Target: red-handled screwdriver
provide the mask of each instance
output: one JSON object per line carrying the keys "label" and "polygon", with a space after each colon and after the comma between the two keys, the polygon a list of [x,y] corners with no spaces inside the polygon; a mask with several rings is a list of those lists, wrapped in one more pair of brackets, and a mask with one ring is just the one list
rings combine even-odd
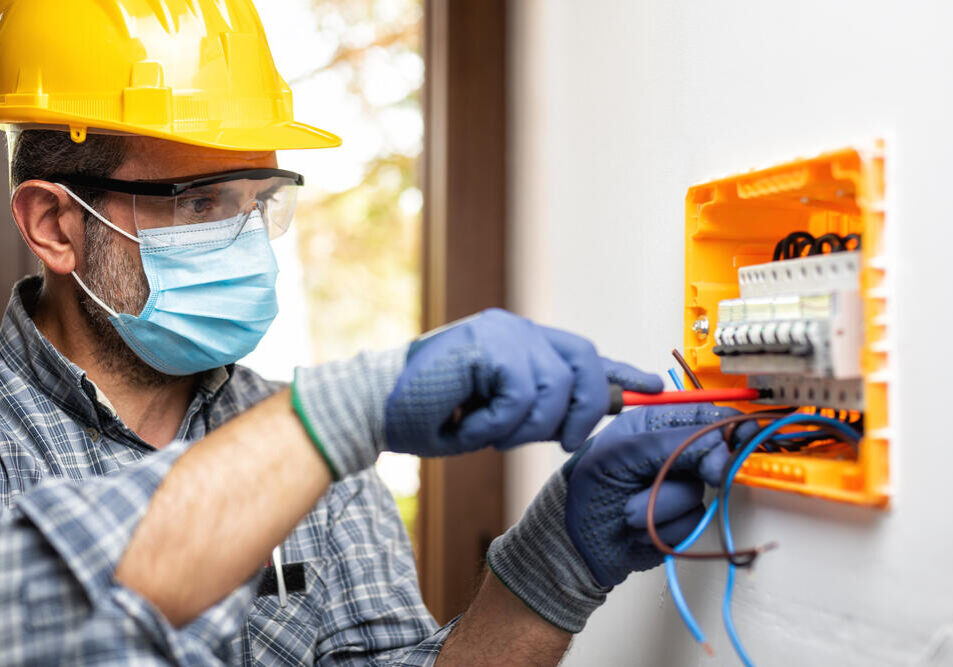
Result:
{"label": "red-handled screwdriver", "polygon": [[661,404],[676,404],[704,402],[750,401],[770,397],[772,392],[766,390],[743,388],[706,389],[682,391],[667,391],[655,394],[649,394],[623,390],[619,384],[610,384],[610,408],[608,414],[618,414],[624,406],[656,405]]}

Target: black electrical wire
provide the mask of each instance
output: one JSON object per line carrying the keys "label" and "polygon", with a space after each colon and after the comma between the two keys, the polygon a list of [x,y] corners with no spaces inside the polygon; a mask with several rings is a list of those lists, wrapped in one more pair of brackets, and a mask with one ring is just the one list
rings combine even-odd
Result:
{"label": "black electrical wire", "polygon": [[[724,439],[730,452],[734,452],[737,448],[746,443],[738,443],[735,438],[735,434],[738,427],[740,427],[741,423],[734,423],[727,426],[723,431]],[[760,414],[769,415],[773,418],[779,418],[795,412],[798,408],[796,407],[782,407],[784,408],[765,409],[760,411]]]}
{"label": "black electrical wire", "polygon": [[792,241],[790,246],[793,250],[788,258],[792,259],[804,256],[804,251],[808,249],[808,255],[813,246],[815,239],[811,238],[799,238]]}
{"label": "black electrical wire", "polygon": [[803,437],[792,439],[785,438],[781,439],[772,438],[765,442],[763,446],[765,452],[772,453],[796,453],[817,442],[828,441],[832,439],[829,433],[818,431],[816,435],[806,435]]}
{"label": "black electrical wire", "polygon": [[804,232],[796,232],[788,237],[787,249],[785,254],[786,258],[795,258],[801,256],[805,248],[809,247],[813,244],[814,238],[811,234]]}
{"label": "black electrical wire", "polygon": [[[807,251],[808,256],[824,254],[826,246],[832,252],[838,252],[861,249],[861,235],[853,233],[843,236],[833,233],[828,233],[816,238],[808,232],[799,230],[792,232],[779,241],[775,246],[772,257],[772,261],[776,261],[799,258]],[[852,241],[854,246],[850,247]]]}
{"label": "black electrical wire", "polygon": [[783,252],[785,240],[783,239],[778,241],[774,249],[772,257],[772,261],[779,261],[784,259]]}
{"label": "black electrical wire", "polygon": [[[789,234],[778,242],[774,250],[773,257],[773,261],[793,258],[801,254],[799,249],[797,255],[792,255],[792,244],[805,243],[813,243],[814,238],[810,233],[803,231],[796,231]],[[801,251],[802,249],[807,246],[802,246]]]}
{"label": "black electrical wire", "polygon": [[828,233],[816,238],[813,243],[810,250],[810,255],[824,254],[824,246],[827,245],[830,247],[830,252],[840,252],[846,250],[846,246],[843,239],[836,234]]}

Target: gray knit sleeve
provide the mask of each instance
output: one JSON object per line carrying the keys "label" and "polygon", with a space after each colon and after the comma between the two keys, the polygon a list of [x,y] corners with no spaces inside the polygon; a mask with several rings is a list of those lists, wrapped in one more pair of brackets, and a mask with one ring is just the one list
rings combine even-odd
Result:
{"label": "gray knit sleeve", "polygon": [[292,392],[293,404],[312,438],[331,468],[335,478],[339,479],[374,465],[378,455],[385,447],[385,408],[387,399],[404,367],[407,351],[407,345],[396,349],[383,352],[363,352],[349,360],[296,369]]}
{"label": "gray knit sleeve", "polygon": [[610,588],[598,584],[572,543],[565,527],[566,481],[561,471],[557,471],[549,479],[530,505],[519,522],[492,542],[487,555],[488,566],[507,588],[544,619],[564,630],[575,633],[581,631],[592,612],[603,603]]}

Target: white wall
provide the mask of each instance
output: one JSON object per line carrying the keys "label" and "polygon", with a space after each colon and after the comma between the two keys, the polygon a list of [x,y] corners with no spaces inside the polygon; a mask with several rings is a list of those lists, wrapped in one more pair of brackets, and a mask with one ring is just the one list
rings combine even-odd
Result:
{"label": "white wall", "polygon": [[[738,489],[736,541],[748,545],[778,539],[782,548],[763,557],[753,576],[741,576],[734,612],[743,639],[757,665],[953,664],[953,482],[953,452],[945,427],[950,413],[945,354],[953,313],[941,302],[951,281],[948,271],[953,244],[950,221],[953,166],[953,4],[940,2],[742,2],[518,0],[513,3],[511,304],[522,313],[590,335],[606,353],[658,371],[670,367],[669,349],[681,342],[684,193],[691,183],[879,137],[887,138],[891,270],[895,292],[893,425],[896,493],[892,510],[884,513],[750,489]],[[701,665],[737,663],[720,624],[724,566],[708,563],[681,566],[683,588],[717,652],[713,662],[696,647],[673,609],[660,570],[633,576],[613,593],[576,641],[566,664]],[[518,516],[536,488],[563,457],[551,447],[538,446],[511,456],[516,468],[508,481],[510,519]]]}

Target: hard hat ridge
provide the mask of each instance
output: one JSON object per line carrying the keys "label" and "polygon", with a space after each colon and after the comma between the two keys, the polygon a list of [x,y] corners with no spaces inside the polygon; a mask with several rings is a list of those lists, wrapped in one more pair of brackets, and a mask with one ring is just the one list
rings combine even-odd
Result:
{"label": "hard hat ridge", "polygon": [[268,150],[338,146],[341,140],[331,133],[294,121],[291,89],[276,70],[258,14],[250,0],[0,0],[0,123],[49,125],[69,128],[75,142],[84,140],[87,129],[117,131],[230,150]]}

